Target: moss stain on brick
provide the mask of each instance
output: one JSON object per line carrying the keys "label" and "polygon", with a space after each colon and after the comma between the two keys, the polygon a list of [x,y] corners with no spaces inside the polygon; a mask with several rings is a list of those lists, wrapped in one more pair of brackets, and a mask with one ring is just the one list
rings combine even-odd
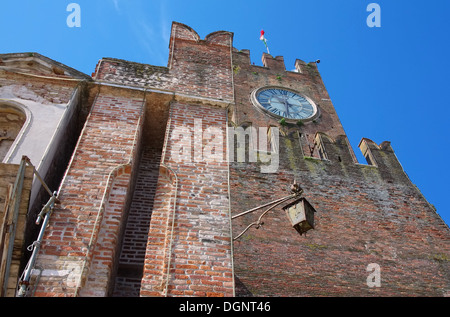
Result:
{"label": "moss stain on brick", "polygon": [[368,181],[372,181],[376,180],[377,181],[381,181],[381,178],[377,167],[369,165],[359,165],[361,171],[364,178]]}
{"label": "moss stain on brick", "polygon": [[434,254],[428,257],[430,258],[430,259],[441,263],[450,261],[450,257],[447,254],[443,253],[436,253],[438,254]]}
{"label": "moss stain on brick", "polygon": [[320,171],[318,170],[324,170],[325,168],[323,164],[322,160],[312,157],[304,156],[304,162],[305,162],[308,169],[311,173],[315,175],[316,174]]}
{"label": "moss stain on brick", "polygon": [[329,247],[325,245],[318,244],[312,243],[314,244],[306,244],[307,247],[311,250],[321,250],[326,249]]}
{"label": "moss stain on brick", "polygon": [[293,146],[291,140],[287,138],[284,138],[287,152],[287,156],[289,161],[289,165],[291,169],[291,170],[295,171],[298,170],[296,159],[294,153]]}

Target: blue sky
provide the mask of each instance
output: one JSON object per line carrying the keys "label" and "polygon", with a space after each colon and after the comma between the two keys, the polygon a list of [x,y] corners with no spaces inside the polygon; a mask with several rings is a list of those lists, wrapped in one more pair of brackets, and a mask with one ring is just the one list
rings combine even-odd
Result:
{"label": "blue sky", "polygon": [[[450,203],[447,199],[450,175],[447,160],[450,156],[449,125],[450,105],[447,95],[450,85],[450,23],[448,19],[450,0],[419,1],[391,0],[387,1],[351,0],[240,1],[192,0],[57,0],[2,0],[0,12],[0,53],[23,52],[38,52],[90,75],[101,57],[112,57],[161,66],[167,66],[171,22],[176,21],[189,25],[203,38],[211,32],[222,30],[234,32],[234,48],[251,50],[252,62],[261,66],[261,57],[266,48],[259,40],[260,29],[265,29],[271,54],[284,56],[286,67],[293,69],[296,58],[309,62],[320,59],[319,69],[345,130],[360,161],[364,162],[357,147],[361,138],[366,137],[378,143],[389,140],[406,172],[448,225],[450,222]],[[70,2],[79,3],[81,10],[81,28],[69,28],[65,22],[69,14],[66,9]],[[374,1],[381,7],[381,28],[367,27],[367,5]]]}

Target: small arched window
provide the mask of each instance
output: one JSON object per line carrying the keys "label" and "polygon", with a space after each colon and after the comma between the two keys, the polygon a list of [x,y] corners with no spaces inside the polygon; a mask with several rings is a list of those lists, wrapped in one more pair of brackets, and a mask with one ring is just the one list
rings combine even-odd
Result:
{"label": "small arched window", "polygon": [[13,144],[16,138],[20,132],[23,126],[26,121],[26,115],[23,111],[16,107],[5,103],[0,103],[0,163],[4,160],[9,150]]}

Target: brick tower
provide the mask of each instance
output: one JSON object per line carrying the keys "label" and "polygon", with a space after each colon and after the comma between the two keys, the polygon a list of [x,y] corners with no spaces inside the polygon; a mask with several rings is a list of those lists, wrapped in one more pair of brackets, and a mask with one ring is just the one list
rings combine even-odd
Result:
{"label": "brick tower", "polygon": [[[283,58],[263,54],[263,67],[251,65],[248,51],[234,52],[232,57],[235,70],[234,83],[236,92],[233,113],[235,126],[279,126],[279,143],[272,154],[279,157],[278,168],[275,173],[261,173],[260,163],[230,163],[231,210],[234,215],[263,203],[285,196],[294,180],[302,187],[305,196],[315,209],[315,229],[300,237],[293,228],[281,207],[267,213],[262,228],[247,230],[234,244],[234,264],[237,296],[448,296],[450,288],[449,244],[450,236],[448,227],[404,172],[389,142],[384,142],[379,145],[368,139],[362,139],[359,146],[368,164],[358,163],[318,71],[316,61],[308,64],[298,59],[295,63],[295,71],[286,71]],[[298,94],[314,104],[313,112],[305,112],[302,120],[287,120],[293,116],[278,112],[274,107],[280,109],[279,100],[271,98],[270,109],[266,94],[255,100],[249,97],[266,87]],[[236,237],[260,215],[248,214],[233,220],[233,232]],[[254,145],[249,151],[266,151]],[[295,111],[295,98],[290,111]],[[375,267],[378,280],[374,282]],[[274,91],[275,96],[284,94]]]}
{"label": "brick tower", "polygon": [[[252,65],[249,51],[233,49],[233,34],[225,31],[211,33],[203,39],[190,27],[174,21],[170,40],[168,67],[161,67],[110,58],[100,60],[92,77],[78,86],[70,82],[85,98],[80,102],[82,130],[74,130],[79,137],[57,192],[58,200],[50,216],[28,286],[27,296],[308,296],[450,295],[450,231],[436,212],[407,177],[388,141],[378,145],[364,138],[359,145],[368,163],[358,163],[315,64],[296,60],[295,71],[286,71],[283,58],[263,54],[263,66]],[[264,215],[264,225],[250,226],[263,210],[237,216],[242,213],[286,196],[294,181],[302,187],[304,196],[316,210],[314,229],[301,236],[292,226],[281,205]],[[378,268],[375,286],[369,282],[373,267]]]}

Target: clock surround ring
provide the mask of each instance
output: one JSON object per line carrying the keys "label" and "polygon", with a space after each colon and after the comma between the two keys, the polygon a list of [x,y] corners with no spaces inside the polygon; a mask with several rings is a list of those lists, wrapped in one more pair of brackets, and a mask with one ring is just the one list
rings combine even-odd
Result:
{"label": "clock surround ring", "polygon": [[[252,103],[258,111],[275,119],[285,119],[286,122],[291,123],[297,123],[298,121],[305,122],[309,122],[314,120],[318,118],[320,114],[319,108],[313,100],[304,94],[297,91],[291,88],[284,87],[280,86],[271,85],[267,86],[263,86],[253,90],[250,97]],[[261,92],[265,90],[269,90],[270,89],[274,89],[287,91],[292,93],[298,95],[306,100],[310,104],[313,109],[313,114],[306,118],[289,118],[279,115],[268,110],[263,106],[262,106],[257,97]]]}

